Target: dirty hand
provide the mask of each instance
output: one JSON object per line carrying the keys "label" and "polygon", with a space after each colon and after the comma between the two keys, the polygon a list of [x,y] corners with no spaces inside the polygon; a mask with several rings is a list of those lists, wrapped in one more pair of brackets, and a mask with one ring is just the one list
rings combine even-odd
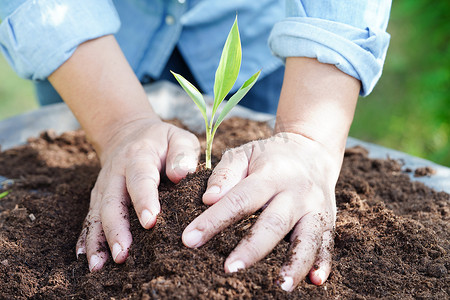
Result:
{"label": "dirty hand", "polygon": [[325,282],[331,270],[331,250],[333,246],[333,234],[336,212],[334,189],[340,170],[340,160],[335,161],[322,145],[299,134],[282,132],[266,140],[252,142],[226,152],[209,179],[207,189],[203,197],[203,202],[212,206],[190,224],[183,233],[183,243],[189,247],[199,247],[229,225],[261,209],[264,209],[247,237],[243,239],[225,261],[225,271],[230,272],[249,267],[269,254],[276,245],[292,230],[290,241],[294,257],[290,258],[290,263],[283,266],[280,274],[284,281],[279,283],[284,290],[291,291],[309,272],[312,283],[319,285]]}
{"label": "dirty hand", "polygon": [[160,172],[165,169],[168,178],[176,183],[189,173],[195,171],[200,147],[197,138],[191,133],[157,119],[146,118],[136,120],[125,125],[111,137],[105,150],[99,155],[102,167],[92,191],[89,211],[86,218],[76,247],[77,255],[87,253],[90,271],[100,270],[109,256],[106,243],[108,244],[114,261],[118,263],[123,263],[127,257],[132,238],[129,228],[128,207],[131,201],[142,226],[148,230],[156,224],[156,218],[160,211],[157,188],[160,180]]}
{"label": "dirty hand", "polygon": [[261,209],[262,212],[247,237],[243,239],[225,261],[225,271],[232,272],[248,267],[262,259],[291,231],[291,253],[295,254],[281,270],[281,288],[290,292],[308,274],[313,283],[319,285],[324,283],[331,271],[331,250],[333,246],[333,233],[336,215],[334,188],[340,172],[348,132],[352,121],[360,87],[360,81],[342,72],[334,66],[320,63],[315,59],[300,57],[287,57],[284,80],[277,111],[276,133],[271,139],[256,141],[226,152],[210,178],[203,202],[213,205],[187,226],[182,236],[184,244],[189,247],[199,247],[229,225]]}
{"label": "dirty hand", "polygon": [[147,229],[154,226],[160,207],[157,188],[161,173],[164,169],[170,181],[177,182],[189,172],[195,170],[199,152],[199,143],[196,137],[188,132],[161,121],[151,108],[146,93],[122,52],[113,35],[108,35],[81,43],[70,58],[54,72],[48,78],[74,114],[82,126],[88,139],[94,147],[102,166],[95,185],[91,193],[90,206],[76,249],[77,256],[86,252],[91,272],[101,269],[108,257],[108,244],[115,263],[123,263],[127,257],[132,240],[129,228],[128,206],[132,203],[142,226]]}

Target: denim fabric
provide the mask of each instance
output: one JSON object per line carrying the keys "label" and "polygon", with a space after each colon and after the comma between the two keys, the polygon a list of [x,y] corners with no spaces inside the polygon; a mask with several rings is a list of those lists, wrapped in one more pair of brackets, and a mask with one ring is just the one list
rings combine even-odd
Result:
{"label": "denim fabric", "polygon": [[287,0],[286,10],[287,18],[276,24],[269,39],[269,44],[274,54],[281,58],[297,56],[316,58],[321,62],[335,65],[342,71],[360,80],[362,85],[361,95],[367,95],[372,91],[381,74],[389,42],[390,35],[386,33],[391,4],[391,0],[355,0],[337,1],[315,0]]}
{"label": "denim fabric", "polygon": [[[120,22],[113,4],[107,0],[76,0],[16,1],[0,1],[0,14],[3,18],[9,12],[0,25],[0,48],[7,60],[21,77],[34,80],[45,79],[72,55],[78,45],[85,41],[101,36],[116,32],[120,26]],[[16,2],[20,5],[12,12],[12,2]]]}
{"label": "denim fabric", "polygon": [[245,1],[201,0],[179,0],[125,1],[113,0],[123,25],[115,35],[121,47],[131,66],[141,80],[145,75],[155,78],[159,78],[174,48],[177,47],[202,90],[209,95],[213,95],[214,74],[219,62],[222,49],[229,31],[237,13],[242,44],[242,62],[241,71],[234,89],[236,90],[252,75],[262,68],[262,77],[266,76],[283,65],[282,61],[272,55],[267,43],[268,37],[275,23],[284,17],[284,6],[281,1],[275,0]]}
{"label": "denim fabric", "polygon": [[57,91],[56,91],[48,80],[40,80],[34,82],[35,91],[38,102],[41,106],[43,106],[58,103],[63,102],[63,100]]}
{"label": "denim fabric", "polygon": [[[272,0],[249,1],[243,0],[63,0],[10,0],[0,2],[0,15],[3,21],[0,25],[0,48],[8,61],[21,77],[37,80],[44,80],[72,55],[78,45],[82,42],[108,34],[115,35],[128,61],[140,80],[150,77],[156,79],[160,77],[173,51],[177,47],[194,77],[203,91],[212,95],[215,71],[226,36],[237,13],[242,43],[243,63],[234,91],[256,71],[262,69],[261,79],[274,72],[281,73],[283,62],[271,53],[283,59],[288,56],[316,57],[322,62],[334,64],[344,72],[362,81],[362,95],[368,94],[379,78],[390,37],[385,31],[390,9],[391,0],[350,0],[344,1],[300,0]],[[273,27],[269,48],[266,43]]]}

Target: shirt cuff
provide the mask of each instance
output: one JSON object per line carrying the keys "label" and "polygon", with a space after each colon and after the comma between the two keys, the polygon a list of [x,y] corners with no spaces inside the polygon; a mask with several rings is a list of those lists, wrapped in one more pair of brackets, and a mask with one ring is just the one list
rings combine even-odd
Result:
{"label": "shirt cuff", "polygon": [[46,1],[27,1],[20,6],[0,24],[0,48],[13,69],[23,78],[35,80],[45,79],[67,60],[74,52],[78,45],[86,41],[117,32],[120,27],[120,21],[116,10],[111,0],[65,0],[48,0]]}
{"label": "shirt cuff", "polygon": [[329,64],[333,64],[339,69],[345,73],[352,76],[361,81],[362,87],[360,93],[363,96],[368,95],[373,89],[381,74],[390,38],[390,35],[383,29],[369,27],[362,29],[338,22],[315,18],[303,17],[290,17],[276,24],[273,29],[269,38],[269,45],[273,53],[284,60],[287,57],[304,57],[315,58],[320,62]]}

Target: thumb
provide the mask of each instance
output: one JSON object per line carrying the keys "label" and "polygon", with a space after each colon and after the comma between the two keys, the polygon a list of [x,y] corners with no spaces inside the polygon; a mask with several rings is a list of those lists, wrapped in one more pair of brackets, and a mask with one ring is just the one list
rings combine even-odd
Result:
{"label": "thumb", "polygon": [[170,135],[168,149],[166,159],[166,175],[172,182],[177,183],[189,173],[195,172],[197,166],[200,149],[200,145],[196,136],[184,130],[177,128],[175,128],[174,132]]}
{"label": "thumb", "polygon": [[214,204],[218,201],[229,191],[248,175],[248,171],[249,157],[241,146],[237,148],[229,150],[224,153],[220,162],[218,163],[208,181],[207,189],[203,197],[203,202],[208,205]]}

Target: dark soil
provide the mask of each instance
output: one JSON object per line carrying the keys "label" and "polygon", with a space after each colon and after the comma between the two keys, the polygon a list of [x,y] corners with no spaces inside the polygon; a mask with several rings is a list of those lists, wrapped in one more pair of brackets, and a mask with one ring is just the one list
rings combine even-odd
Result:
{"label": "dark soil", "polygon": [[[0,201],[0,299],[91,299],[251,299],[301,299],[366,299],[385,298],[408,299],[449,299],[450,295],[450,221],[449,194],[436,192],[417,182],[410,182],[397,162],[390,160],[370,160],[363,148],[353,148],[346,152],[344,164],[336,190],[338,213],[333,271],[328,281],[322,286],[315,286],[305,281],[291,294],[283,292],[275,283],[280,266],[287,260],[288,242],[282,241],[268,257],[251,268],[231,275],[223,272],[224,260],[255,220],[255,216],[251,216],[226,230],[200,249],[187,249],[182,245],[180,236],[185,226],[207,207],[200,202],[209,172],[203,171],[189,176],[176,186],[164,178],[159,189],[162,212],[155,228],[147,231],[141,228],[135,214],[131,211],[131,229],[134,239],[128,260],[121,266],[109,261],[102,271],[90,275],[85,256],[75,259],[75,244],[88,208],[90,192],[99,170],[99,164],[93,149],[86,141],[83,133],[79,131],[64,134],[58,137],[51,133],[45,133],[39,138],[30,139],[29,144],[0,153],[0,175],[14,179],[14,184],[0,187],[0,193],[6,190],[12,191]],[[270,131],[264,124],[237,119],[223,123],[215,139],[215,154],[218,158],[223,148],[237,146],[248,141],[269,135]]]}
{"label": "dark soil", "polygon": [[428,167],[425,167],[417,168],[414,173],[414,177],[421,177],[428,176],[428,177],[435,174],[436,172],[435,170],[430,167],[426,166]]}

